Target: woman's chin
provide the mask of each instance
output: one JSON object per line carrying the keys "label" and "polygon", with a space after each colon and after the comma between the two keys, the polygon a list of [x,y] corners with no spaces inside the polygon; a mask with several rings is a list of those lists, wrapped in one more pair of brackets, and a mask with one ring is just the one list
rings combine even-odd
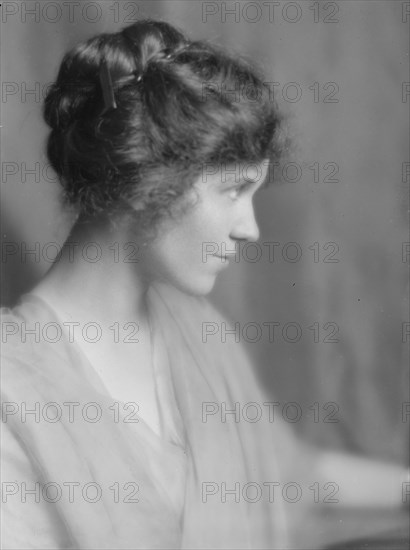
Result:
{"label": "woman's chin", "polygon": [[196,277],[192,276],[189,280],[180,278],[172,280],[168,279],[167,283],[172,285],[181,291],[187,294],[194,296],[205,296],[209,294],[214,288],[216,279],[216,274],[210,275],[204,275]]}

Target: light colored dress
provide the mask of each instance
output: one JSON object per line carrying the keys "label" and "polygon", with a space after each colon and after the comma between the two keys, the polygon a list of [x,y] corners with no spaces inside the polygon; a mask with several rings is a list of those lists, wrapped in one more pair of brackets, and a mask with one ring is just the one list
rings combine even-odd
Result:
{"label": "light colored dress", "polygon": [[[162,434],[161,438],[129,407],[110,396],[100,377],[75,342],[53,330],[60,322],[52,307],[34,294],[26,294],[14,309],[3,308],[2,408],[3,548],[21,549],[26,548],[119,548],[292,548],[292,521],[297,521],[296,503],[288,503],[270,491],[291,480],[302,480],[304,470],[312,472],[313,460],[307,451],[302,460],[292,435],[278,416],[273,422],[264,418],[255,422],[231,414],[223,421],[220,413],[204,415],[204,410],[213,412],[253,403],[268,411],[263,402],[272,401],[260,389],[243,348],[231,338],[224,343],[220,338],[203,338],[203,322],[230,324],[205,298],[189,296],[165,284],[152,284],[147,295],[154,350],[154,370],[160,407]],[[39,322],[40,338],[28,334],[23,344],[22,323],[29,329]],[[47,324],[47,339],[40,335]]]}

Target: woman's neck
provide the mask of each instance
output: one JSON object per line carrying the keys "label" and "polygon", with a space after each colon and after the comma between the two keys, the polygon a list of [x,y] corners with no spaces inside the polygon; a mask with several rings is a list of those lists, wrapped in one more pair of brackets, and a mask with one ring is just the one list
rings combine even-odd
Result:
{"label": "woman's neck", "polygon": [[136,239],[131,240],[126,231],[113,230],[106,224],[77,222],[64,245],[60,256],[45,276],[35,288],[33,292],[49,300],[67,317],[81,321],[88,319],[98,320],[104,324],[116,322],[122,323],[135,321],[143,323],[146,318],[146,304],[145,297],[149,284],[148,276],[144,273],[140,260],[141,244]]}

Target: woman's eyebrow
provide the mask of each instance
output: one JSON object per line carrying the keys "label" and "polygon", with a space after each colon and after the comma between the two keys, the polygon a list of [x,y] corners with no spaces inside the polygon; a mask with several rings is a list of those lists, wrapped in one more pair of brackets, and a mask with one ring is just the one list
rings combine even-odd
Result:
{"label": "woman's eyebrow", "polygon": [[228,170],[224,173],[222,173],[218,179],[217,186],[222,185],[223,187],[246,186],[261,183],[261,188],[268,178],[269,170],[267,170],[263,178],[259,173],[254,176],[256,177],[250,177],[241,173],[239,174],[235,173],[235,169]]}

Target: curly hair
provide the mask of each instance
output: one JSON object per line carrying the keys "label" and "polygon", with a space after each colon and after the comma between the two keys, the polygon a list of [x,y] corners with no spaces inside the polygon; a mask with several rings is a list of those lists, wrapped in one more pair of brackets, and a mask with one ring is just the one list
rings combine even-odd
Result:
{"label": "curly hair", "polygon": [[[240,162],[260,162],[266,158],[274,160],[281,156],[283,145],[280,134],[282,118],[268,88],[264,85],[261,72],[245,60],[203,40],[191,42],[176,28],[165,22],[145,18],[115,33],[103,33],[77,45],[64,56],[55,83],[49,88],[44,104],[44,119],[51,128],[47,144],[47,156],[64,190],[65,201],[78,207],[81,214],[87,217],[105,215],[112,220],[127,214],[138,220],[142,227],[151,228],[182,198],[206,165],[219,165]],[[106,110],[100,76],[102,62],[106,65],[111,77],[116,108]]]}

